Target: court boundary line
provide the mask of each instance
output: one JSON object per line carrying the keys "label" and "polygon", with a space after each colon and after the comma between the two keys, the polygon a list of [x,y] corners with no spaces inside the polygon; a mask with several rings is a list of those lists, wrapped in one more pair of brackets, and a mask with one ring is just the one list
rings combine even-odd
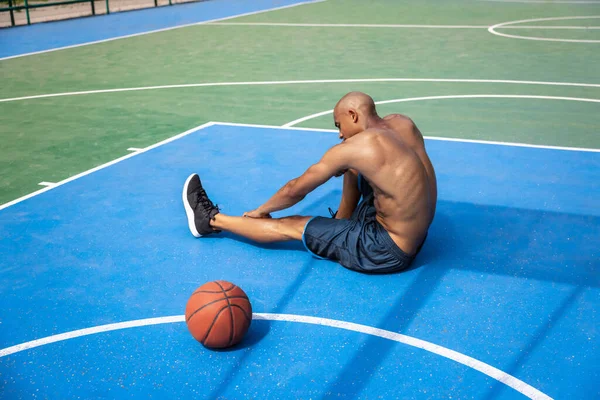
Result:
{"label": "court boundary line", "polygon": [[[533,99],[556,100],[575,101],[596,103],[600,103],[600,99],[568,97],[562,96],[527,95],[515,95],[493,94],[466,94],[462,95],[450,95],[430,96],[407,98],[402,98],[378,101],[374,101],[376,105],[406,102],[433,100],[456,99],[483,98],[526,98]],[[322,116],[333,113],[333,109],[328,110],[308,115],[289,122],[283,125],[284,128],[292,127],[300,123]]]}
{"label": "court boundary line", "polygon": [[405,24],[348,24],[342,23],[338,24],[320,23],[296,23],[274,22],[240,22],[238,23],[214,22],[207,25],[222,26],[271,26],[294,27],[316,27],[349,28],[407,28],[430,29],[486,29],[491,25],[449,25]]}
{"label": "court boundary line", "polygon": [[[569,147],[543,145],[539,145],[523,143],[510,142],[492,141],[473,139],[468,139],[433,136],[423,136],[425,139],[437,141],[459,142],[479,144],[504,146],[513,147],[536,148],[549,150],[566,151],[600,153],[600,149],[591,148]],[[337,133],[338,131],[334,129],[306,128],[302,127],[290,126],[289,127],[273,125],[249,124],[241,123],[215,122],[215,125],[250,127],[273,129],[279,129],[324,132]]]}
{"label": "court boundary line", "polygon": [[176,135],[134,152],[125,155],[108,162],[95,167],[55,183],[51,186],[46,187],[0,205],[0,211],[28,199],[61,186],[65,184],[92,173],[118,163],[129,158],[142,154],[148,151],[188,135],[194,132],[216,124],[213,122],[208,122],[203,124],[202,124]]}
{"label": "court boundary line", "polygon": [[545,37],[541,37],[517,35],[512,35],[495,31],[498,29],[502,29],[510,27],[510,26],[518,28],[519,23],[552,21],[570,20],[587,19],[596,19],[600,18],[600,15],[595,15],[591,16],[575,16],[559,17],[537,18],[504,22],[493,25],[488,28],[488,32],[496,36],[522,40],[543,41],[552,42],[575,43],[600,43],[600,40],[595,39],[591,40],[581,39],[568,39]]}
{"label": "court boundary line", "polygon": [[117,40],[173,30],[183,28],[194,26],[207,24],[220,21],[259,14],[267,12],[280,10],[310,4],[314,4],[328,1],[326,0],[306,0],[301,2],[262,10],[239,14],[231,16],[186,24],[153,30],[115,37],[88,42],[49,49],[9,56],[0,58],[0,61],[16,58],[62,50],[74,48]]}
{"label": "court boundary line", "polygon": [[558,86],[600,88],[600,84],[590,83],[562,82],[542,81],[478,79],[446,78],[350,78],[348,79],[328,79],[306,80],[259,81],[249,81],[215,82],[163,85],[124,88],[102,89],[83,91],[52,93],[0,99],[0,103],[44,98],[63,97],[79,95],[111,93],[184,88],[207,87],[236,86],[259,86],[282,85],[318,84],[329,83],[335,84],[340,83],[361,83],[412,82],[449,83],[480,83],[525,85]]}
{"label": "court boundary line", "polygon": [[554,0],[550,1],[544,0],[479,0],[477,1],[484,2],[507,3],[507,4],[511,3],[532,4],[542,4],[546,5],[559,4],[600,4],[600,1],[586,0]]}
{"label": "court boundary line", "polygon": [[[0,211],[26,200],[63,185],[67,183],[87,175],[115,164],[129,158],[139,155],[197,131],[216,125],[227,126],[252,127],[258,128],[294,130],[299,131],[327,132],[333,133],[337,130],[327,129],[296,127],[286,127],[274,125],[268,125],[210,121],[144,148],[125,155],[55,183],[51,186],[46,187],[0,205]],[[516,147],[537,148],[550,150],[590,152],[600,153],[600,149],[594,149],[537,145],[507,142],[477,140],[473,139],[450,138],[430,136],[424,136],[425,139],[431,140],[493,145]]]}
{"label": "court boundary line", "polygon": [[[478,94],[471,94],[469,95],[454,95],[432,96],[409,98],[405,98],[377,101],[374,103],[378,105],[405,102],[432,100],[455,99],[486,98],[521,98],[534,99],[553,100],[576,101],[594,103],[600,103],[600,99],[582,98],[559,96],[523,95]],[[460,141],[476,143],[497,144],[520,147],[526,147],[588,152],[600,152],[600,149],[591,148],[542,145],[538,145],[523,143],[492,141],[477,141],[468,139],[448,138],[433,137],[423,136],[426,138],[437,140]],[[281,126],[283,128],[289,128],[306,121],[319,117],[333,113],[333,109],[328,110],[312,114],[289,122]]]}
{"label": "court boundary line", "polygon": [[[276,27],[312,27],[335,28],[369,28],[392,29],[488,29],[491,25],[442,25],[398,24],[358,24],[342,23],[338,24],[326,23],[295,23],[273,22],[214,22],[207,25],[222,26],[253,26]],[[600,29],[600,26],[555,26],[529,25],[515,26],[509,25],[501,28],[506,29],[545,29],[549,30],[556,29],[586,30],[593,29],[591,30]]]}
{"label": "court boundary line", "polygon": [[[252,320],[260,320],[303,323],[341,329],[378,337],[418,348],[456,362],[475,370],[515,390],[531,399],[542,400],[552,400],[552,398],[534,387],[515,377],[484,362],[456,351],[434,343],[406,335],[365,325],[344,321],[318,317],[290,314],[255,313]],[[185,315],[172,316],[141,319],[103,325],[71,331],[26,342],[5,348],[0,350],[0,358],[13,354],[49,344],[95,334],[130,328],[163,324],[185,322]]]}

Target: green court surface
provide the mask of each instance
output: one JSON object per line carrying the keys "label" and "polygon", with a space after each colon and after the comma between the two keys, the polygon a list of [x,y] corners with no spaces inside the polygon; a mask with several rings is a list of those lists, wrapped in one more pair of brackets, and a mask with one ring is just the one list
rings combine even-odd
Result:
{"label": "green court surface", "polygon": [[[366,91],[378,101],[399,101],[379,106],[380,114],[400,112],[412,116],[425,135],[595,149],[600,147],[600,4],[581,3],[523,3],[472,1],[380,1],[329,0],[324,2],[213,23],[1,61],[0,123],[0,205],[40,189],[39,182],[57,182],[127,154],[129,148],[143,148],[209,121],[280,125],[331,109],[342,95],[351,90]],[[79,94],[72,92],[211,83],[224,84]],[[490,26],[518,20],[534,21],[498,27],[496,32],[555,41],[500,37],[487,31]],[[297,124],[304,127],[333,128],[331,117],[326,115]],[[313,26],[317,24],[367,24],[372,26]],[[26,99],[22,97],[61,93],[70,95]]]}

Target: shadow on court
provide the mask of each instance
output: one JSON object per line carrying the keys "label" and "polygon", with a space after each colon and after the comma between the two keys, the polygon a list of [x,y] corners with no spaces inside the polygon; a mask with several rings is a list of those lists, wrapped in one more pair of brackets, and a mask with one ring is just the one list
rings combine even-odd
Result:
{"label": "shadow on court", "polygon": [[[440,201],[434,223],[431,228],[427,242],[411,268],[416,269],[417,275],[412,285],[404,293],[399,293],[395,302],[386,314],[379,318],[378,328],[400,333],[406,330],[449,270],[476,271],[484,275],[491,274],[567,284],[584,287],[589,286],[598,286],[598,276],[594,272],[595,260],[593,238],[600,234],[600,218],[593,217],[455,202]],[[328,386],[322,395],[351,398],[359,396],[388,354],[399,343],[370,336],[340,371],[337,379]],[[513,372],[526,362],[530,353],[542,342],[547,332],[577,297],[579,290],[575,290],[546,320],[540,321],[539,327],[529,342],[515,358],[506,372]],[[283,312],[318,264],[309,259],[304,265],[272,312],[277,313]],[[239,363],[211,393],[210,398],[214,398],[227,391],[228,384],[239,371],[244,362],[251,354],[251,343],[241,344],[248,349],[240,359]],[[306,208],[307,213],[325,208],[335,203],[339,196],[331,194],[320,199]],[[301,243],[288,243],[258,246],[278,251],[304,251]],[[268,333],[270,322],[262,321],[254,329],[258,329],[257,336]],[[487,396],[493,398],[506,388],[500,383],[490,389]],[[237,240],[246,241],[232,235],[225,236],[226,240]]]}
{"label": "shadow on court", "polygon": [[[260,340],[270,329],[271,321],[263,320],[253,320],[247,336],[244,339],[236,348],[242,347],[244,348],[248,347],[247,351],[240,357],[236,367],[228,372],[224,377],[219,386],[214,389],[207,398],[217,398],[225,392],[228,386],[242,369],[245,362],[252,354],[251,343],[254,337]],[[284,295],[277,303],[276,307],[269,312],[274,313],[282,313],[308,278],[315,265],[315,259],[309,259],[304,264],[301,270],[289,285]],[[279,243],[267,244],[255,243],[241,237],[232,234],[222,235],[229,240],[235,240],[259,247],[276,251],[306,251],[302,243],[296,241]],[[334,191],[315,201],[302,210],[300,215],[312,215],[323,214],[322,211],[339,202],[340,195],[340,191]]]}
{"label": "shadow on court", "polygon": [[[418,269],[418,274],[410,288],[399,296],[387,314],[380,319],[376,327],[394,332],[403,333],[413,320],[448,271],[456,269],[475,271],[485,274],[494,274],[574,285],[579,287],[598,286],[598,276],[595,272],[594,245],[593,237],[599,237],[600,218],[574,215],[452,202],[440,201],[436,217],[427,241],[411,269]],[[392,348],[401,344],[370,336],[359,351],[347,362],[335,381],[325,391],[324,396],[354,398],[360,394]],[[526,362],[533,349],[542,342],[546,334],[580,293],[578,288],[546,320],[542,321],[530,342],[516,357],[506,372],[511,373]],[[488,397],[495,397],[504,386],[498,383],[488,392]]]}

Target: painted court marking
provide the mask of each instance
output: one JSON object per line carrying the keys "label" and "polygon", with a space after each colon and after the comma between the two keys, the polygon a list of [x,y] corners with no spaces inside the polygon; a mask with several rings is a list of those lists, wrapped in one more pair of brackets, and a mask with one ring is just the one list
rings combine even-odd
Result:
{"label": "painted court marking", "polygon": [[496,29],[505,28],[512,26],[518,28],[515,24],[534,22],[553,21],[587,19],[598,19],[600,16],[573,16],[571,17],[562,17],[540,18],[522,20],[505,22],[494,25],[488,28],[488,32],[498,36],[510,38],[526,40],[543,41],[563,42],[578,43],[600,43],[600,40],[567,39],[536,37],[530,36],[514,35],[497,32]]}
{"label": "painted court marking", "polygon": [[[508,95],[486,94],[478,94],[474,95],[456,95],[434,96],[407,98],[395,99],[375,102],[377,105],[394,103],[429,100],[451,99],[472,98],[523,98],[534,99],[555,100],[576,101],[585,102],[600,103],[600,99],[553,96],[523,95]],[[294,126],[302,122],[333,113],[333,109],[316,113],[295,120],[282,125],[282,127],[286,128]],[[583,151],[599,151],[596,149],[580,149]]]}
{"label": "painted court marking", "polygon": [[[207,127],[215,125],[250,127],[273,129],[286,129],[302,131],[331,132],[336,132],[335,130],[329,129],[306,128],[289,126],[287,127],[268,125],[219,122],[208,122],[150,146],[135,152],[132,152],[126,155],[56,183],[52,185],[26,195],[1,205],[0,210],[4,209],[50,190],[87,175],[115,164],[131,157],[138,155],[155,148]],[[587,152],[600,152],[600,149],[580,148],[553,146],[537,145],[518,143],[478,140],[424,136],[427,139],[445,141],[472,143],[520,147],[539,148],[554,150],[580,151]]]}
{"label": "painted court marking", "polygon": [[[299,315],[285,314],[255,313],[252,319],[312,324],[347,330],[387,339],[421,349],[454,361],[480,372],[510,387],[531,399],[551,400],[552,398],[526,383],[490,365],[471,357],[436,344],[413,337],[364,325],[331,319]],[[163,324],[185,322],[185,315],[142,319],[110,324],[77,330],[47,337],[23,343],[0,350],[0,358],[37,347],[71,339],[106,332],[130,328]]]}
{"label": "painted court marking", "polygon": [[397,82],[421,82],[444,83],[485,83],[506,84],[529,85],[557,86],[586,87],[600,88],[600,84],[563,82],[538,81],[505,80],[483,79],[421,78],[361,78],[353,79],[348,79],[295,80],[269,81],[214,82],[183,84],[138,87],[105,89],[83,91],[42,94],[10,98],[0,99],[0,103],[36,99],[69,96],[95,94],[139,91],[183,88],[200,87],[241,86],[295,85],[297,84],[350,83],[374,83]]}
{"label": "painted court marking", "polygon": [[215,22],[207,25],[243,26],[268,26],[291,27],[320,27],[343,28],[406,28],[429,29],[487,29],[489,25],[437,25],[391,24],[342,24],[314,23],[285,23],[253,22],[232,22],[228,23]]}
{"label": "painted court marking", "polygon": [[[453,138],[430,136],[424,136],[425,139],[430,140],[468,143],[514,147],[535,148],[553,150],[600,153],[600,149],[589,148],[569,147],[542,145],[508,142],[492,141],[472,139]],[[282,126],[265,125],[255,124],[246,124],[222,122],[219,122],[215,124],[229,126],[250,127],[270,129],[282,129]],[[285,127],[285,129],[302,130],[337,133],[338,131],[334,129],[304,128],[305,127]]]}
{"label": "painted court marking", "polygon": [[600,4],[600,1],[594,0],[477,0],[487,2],[508,3],[512,3],[535,4],[544,4],[548,5],[555,4]]}
{"label": "painted court marking", "polygon": [[143,153],[152,149],[173,141],[201,129],[216,124],[212,122],[209,122],[198,126],[172,137],[145,148],[139,151],[130,153],[126,155],[101,165],[78,174],[49,186],[16,199],[4,204],[0,205],[0,210],[2,210],[25,200],[38,195],[87,175],[115,164],[132,157]]}
{"label": "painted court marking", "polygon": [[[406,29],[488,29],[490,25],[425,25],[403,24],[335,24],[313,23],[280,23],[258,22],[214,22],[207,25],[230,26],[249,26],[294,27],[320,27],[343,28],[378,28],[387,29],[391,28]],[[600,27],[596,26],[546,26],[534,25],[528,26],[524,25],[522,26],[506,26],[505,29],[566,29],[577,30],[600,29]]]}
{"label": "painted court marking", "polygon": [[0,61],[5,60],[50,52],[101,43],[122,39],[140,36],[155,33],[168,31],[188,27],[206,24],[213,22],[222,21],[235,18],[254,15],[279,10],[310,4],[314,4],[326,1],[327,0],[309,0],[299,3],[256,11],[234,15],[222,18],[186,24],[143,32],[94,41],[50,49],[39,51],[21,54],[0,58]]}

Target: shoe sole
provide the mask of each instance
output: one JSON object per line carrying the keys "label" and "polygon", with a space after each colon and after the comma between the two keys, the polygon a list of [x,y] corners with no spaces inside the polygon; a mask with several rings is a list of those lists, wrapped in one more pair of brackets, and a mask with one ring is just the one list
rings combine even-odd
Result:
{"label": "shoe sole", "polygon": [[184,185],[182,195],[182,199],[188,221],[189,229],[193,236],[198,238],[202,236],[196,229],[195,222],[194,211],[189,204],[187,197],[187,191],[189,184],[191,180],[196,174],[191,174],[187,179]]}

